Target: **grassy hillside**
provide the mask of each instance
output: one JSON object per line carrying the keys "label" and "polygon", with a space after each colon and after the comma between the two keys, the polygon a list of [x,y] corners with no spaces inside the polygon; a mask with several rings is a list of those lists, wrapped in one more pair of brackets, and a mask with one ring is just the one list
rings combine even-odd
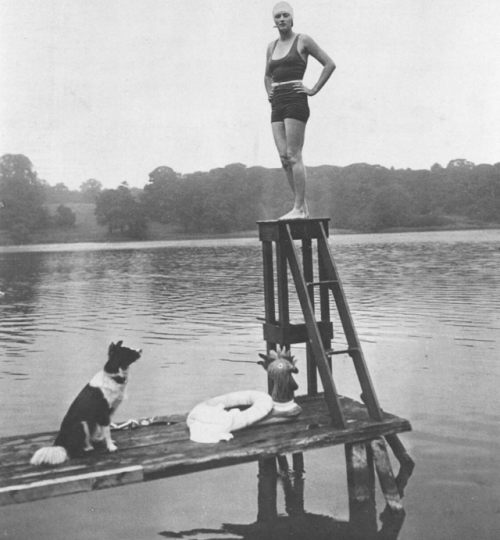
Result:
{"label": "grassy hillside", "polygon": [[[55,227],[44,230],[36,231],[31,234],[30,243],[36,244],[41,243],[67,243],[90,242],[102,242],[107,240],[107,228],[97,225],[94,213],[95,205],[87,203],[66,203],[65,206],[69,207],[76,215],[76,225],[72,228],[59,228]],[[13,243],[8,233],[4,231],[0,231],[0,245],[10,245]],[[55,215],[58,204],[49,204],[47,206],[51,215]]]}
{"label": "grassy hillside", "polygon": [[[95,205],[90,203],[66,203],[65,206],[69,207],[76,215],[76,225],[72,228],[53,228],[33,233],[32,238],[32,243],[62,243],[85,242],[101,242],[106,240],[107,232],[107,228],[97,225],[96,219],[94,213]],[[48,205],[51,216],[55,214],[58,204]]]}
{"label": "grassy hillside", "polygon": [[[110,242],[131,241],[131,238],[118,232],[109,233],[108,228],[97,224],[94,213],[95,205],[91,203],[65,203],[76,215],[76,225],[72,228],[52,228],[33,232],[29,244],[45,244],[95,242]],[[204,237],[204,234],[186,234],[180,231],[174,226],[152,222],[149,227],[146,240],[152,241],[169,240]],[[12,240],[5,231],[0,231],[0,245],[13,245]],[[257,235],[257,230],[244,233],[236,233],[222,236],[242,236]],[[51,215],[54,215],[59,204],[47,204]]]}

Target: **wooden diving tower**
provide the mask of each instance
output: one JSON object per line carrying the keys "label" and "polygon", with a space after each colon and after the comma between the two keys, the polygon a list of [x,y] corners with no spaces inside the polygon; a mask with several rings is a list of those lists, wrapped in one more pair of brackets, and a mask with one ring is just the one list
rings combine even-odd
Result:
{"label": "wooden diving tower", "polygon": [[[353,440],[345,444],[350,496],[360,490],[353,486],[361,480],[365,485],[374,463],[378,474],[382,490],[390,507],[394,510],[402,510],[401,499],[407,481],[415,465],[395,433],[383,434],[380,430],[387,415],[380,407],[336,265],[328,241],[329,230],[327,217],[318,219],[267,221],[258,222],[263,257],[264,275],[265,318],[263,329],[268,351],[276,349],[277,344],[288,349],[294,344],[306,343],[307,355],[307,378],[308,396],[316,396],[318,392],[318,372],[324,391],[324,398],[331,418],[332,430],[350,430]],[[332,375],[332,356],[346,354],[351,356],[360,385],[361,395],[375,436],[369,441],[363,440],[349,416],[349,409],[337,392]],[[330,294],[333,299],[348,344],[341,350],[331,350],[331,342],[334,336],[331,318]],[[290,319],[290,309],[288,269],[293,279],[304,319],[303,324],[291,324]],[[400,474],[395,479],[383,436],[388,443],[400,463]],[[317,263],[315,272],[312,241],[316,242]],[[300,470],[303,457],[297,454],[294,458]],[[401,432],[411,428],[408,422],[402,420]],[[300,241],[302,256],[297,246],[295,241]]]}

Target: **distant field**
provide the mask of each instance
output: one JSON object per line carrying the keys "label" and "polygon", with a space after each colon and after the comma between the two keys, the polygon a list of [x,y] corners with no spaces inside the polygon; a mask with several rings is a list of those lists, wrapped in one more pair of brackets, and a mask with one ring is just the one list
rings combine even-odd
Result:
{"label": "distant field", "polygon": [[[90,242],[99,242],[106,241],[108,236],[107,228],[97,225],[94,213],[95,205],[90,203],[67,203],[64,205],[70,208],[76,215],[76,225],[72,228],[51,228],[44,230],[36,231],[31,234],[29,244],[46,243],[67,243]],[[13,243],[9,235],[2,231],[0,234],[0,245],[8,245]],[[48,208],[51,215],[54,215],[59,204],[48,204]]]}
{"label": "distant field", "polygon": [[[130,241],[130,238],[118,232],[110,234],[107,227],[97,225],[94,213],[95,205],[91,203],[65,203],[76,215],[76,225],[72,228],[51,228],[33,232],[29,244],[75,243],[84,242],[111,242]],[[177,231],[176,227],[153,222],[149,226],[146,240],[169,240],[207,237],[202,234],[186,234]],[[11,245],[12,241],[6,232],[0,232],[0,245]],[[256,231],[245,232],[219,236],[250,236],[257,235]],[[48,207],[51,215],[54,215],[59,204],[49,204]]]}
{"label": "distant field", "polygon": [[[107,228],[97,225],[96,219],[94,213],[95,205],[91,203],[66,203],[65,206],[69,207],[76,215],[76,225],[72,228],[52,228],[32,234],[32,243],[60,243],[83,242],[98,242],[105,241],[108,233]],[[51,215],[54,215],[59,204],[50,204],[48,207]]]}

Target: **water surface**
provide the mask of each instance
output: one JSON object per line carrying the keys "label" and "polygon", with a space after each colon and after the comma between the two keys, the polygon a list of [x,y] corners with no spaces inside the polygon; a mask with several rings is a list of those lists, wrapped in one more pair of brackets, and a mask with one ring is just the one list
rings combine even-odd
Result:
{"label": "water surface", "polygon": [[[260,318],[263,314],[261,248],[257,239],[248,239],[102,245],[69,245],[3,249],[0,253],[0,372],[1,434],[7,435],[56,429],[68,405],[85,382],[102,367],[109,342],[119,340],[144,350],[143,357],[133,369],[129,398],[117,414],[120,420],[188,410],[195,404],[214,395],[240,389],[266,389],[265,373],[255,364],[264,348]],[[401,437],[418,466],[403,499],[407,515],[398,539],[497,539],[500,528],[500,362],[500,231],[483,231],[334,236],[330,240],[382,408],[411,420],[414,431]],[[250,464],[135,486],[67,497],[0,509],[0,531],[5,538],[162,538],[241,538],[223,524],[252,524],[257,518],[257,466]],[[348,519],[343,450],[336,448],[306,453],[305,506],[308,513],[342,523]],[[333,373],[339,391],[358,400],[359,388],[349,358],[335,356]],[[336,324],[335,346],[341,347],[344,335]],[[299,368],[305,365],[305,348],[298,346]],[[292,317],[301,319],[297,301],[293,301]],[[306,388],[303,368],[298,379],[301,392]],[[284,514],[284,502],[280,494],[280,511]]]}

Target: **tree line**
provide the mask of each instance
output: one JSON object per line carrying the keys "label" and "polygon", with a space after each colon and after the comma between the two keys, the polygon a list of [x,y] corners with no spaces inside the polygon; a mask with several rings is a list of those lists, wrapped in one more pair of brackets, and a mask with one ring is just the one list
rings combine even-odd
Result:
{"label": "tree line", "polygon": [[[39,178],[32,163],[26,156],[7,154],[0,158],[0,228],[6,230],[17,240],[29,239],[29,233],[37,228],[75,226],[74,214],[68,204],[80,202],[94,203],[97,224],[108,227],[110,233],[117,233],[138,239],[147,238],[149,224],[156,222],[170,225],[180,231],[190,233],[227,233],[254,229],[256,220],[275,219],[288,211],[291,204],[291,194],[282,170],[233,164],[205,172],[181,174],[166,166],[155,167],[142,189],[129,187],[125,182],[115,189],[104,189],[99,181],[90,178],[76,190],[69,190],[63,183],[52,186]],[[332,228],[374,232],[398,228],[418,228],[450,226],[458,222],[475,226],[500,224],[500,163],[476,165],[464,159],[454,159],[445,167],[435,163],[429,170],[389,169],[378,165],[358,164],[342,167],[328,165],[308,168],[307,194],[310,212],[313,216],[330,217]],[[53,216],[47,211],[48,203],[58,205]]]}

